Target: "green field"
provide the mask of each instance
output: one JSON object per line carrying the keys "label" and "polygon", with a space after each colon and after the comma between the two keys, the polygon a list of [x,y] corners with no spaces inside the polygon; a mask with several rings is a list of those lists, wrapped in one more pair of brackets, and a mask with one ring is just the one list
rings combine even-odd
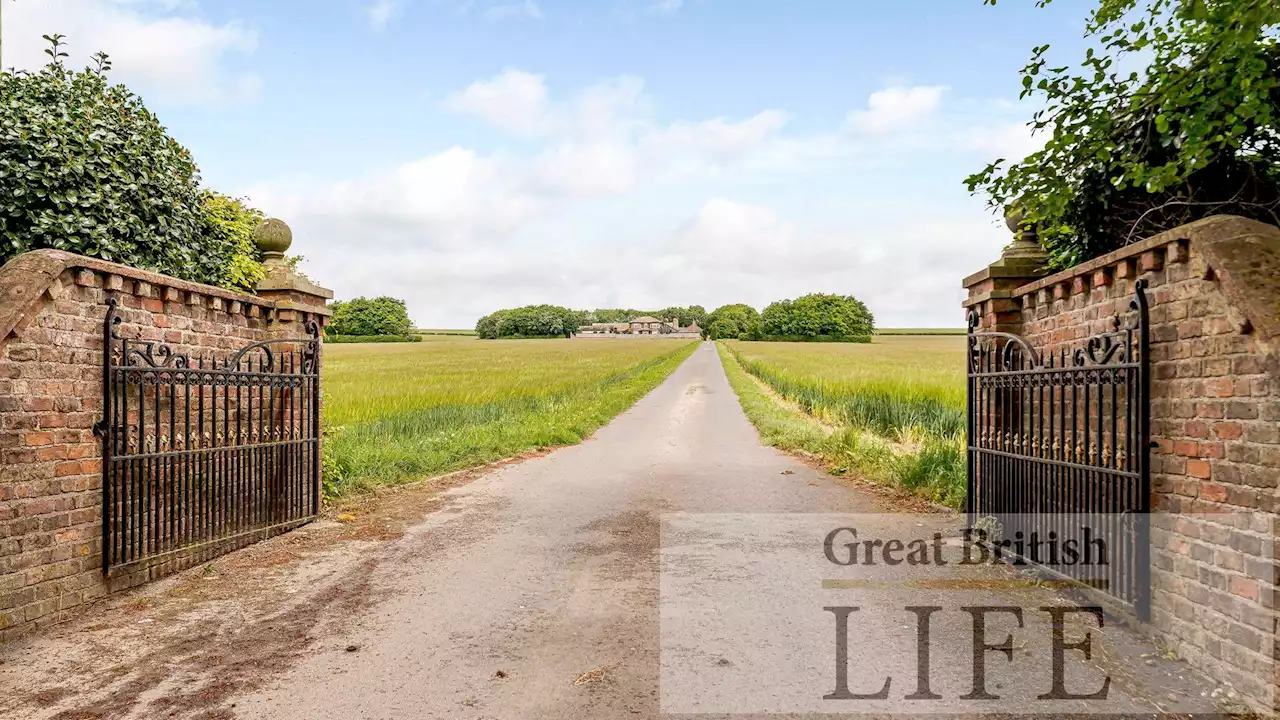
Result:
{"label": "green field", "polygon": [[325,347],[324,361],[327,493],[337,494],[379,483],[404,481],[496,460],[529,450],[578,442],[662,381],[697,346],[694,342],[653,340],[598,343],[567,340],[478,341],[471,337],[442,335],[424,337],[423,343],[334,345]]}
{"label": "green field", "polygon": [[964,335],[968,332],[964,327],[958,328],[876,328],[875,335]]}
{"label": "green field", "polygon": [[471,329],[417,329],[413,333],[426,336],[459,336],[476,337],[476,332]]}
{"label": "green field", "polygon": [[957,506],[963,498],[965,401],[964,338],[944,335],[888,336],[867,344],[766,343],[729,341],[720,344],[726,367],[748,413],[768,442],[788,449],[799,450],[822,456],[835,471],[856,472],[872,479],[900,485],[938,502]]}

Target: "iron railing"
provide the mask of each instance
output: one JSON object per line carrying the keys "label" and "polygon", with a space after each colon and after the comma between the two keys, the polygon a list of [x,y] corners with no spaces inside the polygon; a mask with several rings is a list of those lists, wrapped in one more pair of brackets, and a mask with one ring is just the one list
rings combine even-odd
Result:
{"label": "iron railing", "polygon": [[103,514],[103,573],[138,562],[247,535],[270,536],[312,520],[320,510],[320,342],[318,325],[307,323],[307,338],[269,340],[248,345],[223,360],[179,354],[166,344],[121,337],[119,308],[112,298],[103,327],[103,418],[95,428],[102,440]]}
{"label": "iron railing", "polygon": [[1079,342],[1067,342],[1042,355],[1016,334],[979,331],[978,314],[970,313],[968,340],[968,480],[967,509],[971,528],[986,518],[1004,540],[1036,539],[1063,545],[1101,539],[1105,550],[1105,565],[1066,562],[1064,557],[1037,557],[1038,566],[1093,586],[1126,603],[1144,621],[1149,615],[1149,472],[1150,420],[1148,311],[1144,280],[1136,282],[1126,321],[1112,319],[1112,329]]}

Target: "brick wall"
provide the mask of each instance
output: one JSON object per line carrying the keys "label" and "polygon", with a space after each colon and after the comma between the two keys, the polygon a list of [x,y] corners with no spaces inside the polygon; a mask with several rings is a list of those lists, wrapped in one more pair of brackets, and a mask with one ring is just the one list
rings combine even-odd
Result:
{"label": "brick wall", "polygon": [[167,344],[177,352],[220,359],[250,343],[272,338],[305,336],[303,323],[325,318],[324,297],[293,289],[245,295],[62,252],[43,250],[16,257],[0,269],[0,640],[64,619],[80,605],[111,592],[188,567],[259,538],[250,535],[131,567],[108,578],[102,574],[101,444],[92,427],[102,416],[103,323],[110,297],[119,302],[122,336]]}
{"label": "brick wall", "polygon": [[1189,662],[1220,682],[1228,683],[1258,706],[1277,707],[1277,535],[1280,525],[1277,484],[1280,479],[1280,229],[1237,218],[1220,217],[1185,226],[1057,274],[1039,279],[1024,278],[1001,291],[991,277],[971,276],[969,308],[978,310],[985,329],[998,322],[1001,330],[1021,333],[1036,349],[1052,350],[1112,329],[1112,318],[1126,315],[1136,279],[1146,279],[1150,308],[1152,533],[1152,617],[1148,629]]}

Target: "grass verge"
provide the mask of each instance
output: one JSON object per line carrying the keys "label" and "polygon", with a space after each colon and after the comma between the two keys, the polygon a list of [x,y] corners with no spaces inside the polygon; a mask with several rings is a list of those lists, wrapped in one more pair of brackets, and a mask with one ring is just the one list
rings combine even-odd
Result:
{"label": "grass verge", "polygon": [[[531,451],[578,443],[657,386],[696,349],[697,343],[689,343],[674,350],[627,367],[606,376],[527,395],[514,394],[478,402],[464,401],[418,407],[393,413],[334,431],[325,442],[326,494],[331,497],[367,490],[379,485],[400,483],[487,463]],[[474,368],[475,373],[483,373],[486,368]]]}
{"label": "grass verge", "polygon": [[[965,463],[962,433],[933,433],[918,425],[891,427],[884,423],[873,423],[853,412],[825,412],[827,405],[817,400],[815,391],[794,378],[775,387],[768,379],[784,377],[781,373],[762,373],[763,377],[751,374],[747,368],[764,369],[767,365],[743,361],[723,343],[717,343],[717,348],[729,380],[745,413],[756,427],[764,443],[813,458],[834,474],[856,474],[871,482],[903,489],[931,501],[952,507],[961,507],[965,485]],[[904,418],[928,418],[929,413],[893,411],[889,415]]]}

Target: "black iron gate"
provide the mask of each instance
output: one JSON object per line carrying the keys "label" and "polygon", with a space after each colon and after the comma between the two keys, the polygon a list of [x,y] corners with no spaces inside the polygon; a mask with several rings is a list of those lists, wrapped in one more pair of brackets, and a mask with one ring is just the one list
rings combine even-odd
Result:
{"label": "black iron gate", "polygon": [[[1068,341],[1043,356],[1018,335],[978,331],[978,314],[970,313],[968,343],[968,512],[970,524],[998,534],[1007,552],[1065,577],[1100,588],[1128,605],[1144,620],[1149,616],[1149,367],[1148,312],[1144,281],[1138,281],[1129,304],[1128,318],[1113,317],[1110,330],[1079,341]],[[1072,544],[1078,553],[1074,560],[1063,551]]]}
{"label": "black iron gate", "polygon": [[254,534],[265,538],[314,519],[320,508],[320,345],[318,325],[307,324],[308,338],[271,340],[249,344],[223,360],[177,354],[168,345],[122,337],[116,299],[111,299],[103,330],[103,420],[95,427],[103,441],[103,572],[181,550]]}

